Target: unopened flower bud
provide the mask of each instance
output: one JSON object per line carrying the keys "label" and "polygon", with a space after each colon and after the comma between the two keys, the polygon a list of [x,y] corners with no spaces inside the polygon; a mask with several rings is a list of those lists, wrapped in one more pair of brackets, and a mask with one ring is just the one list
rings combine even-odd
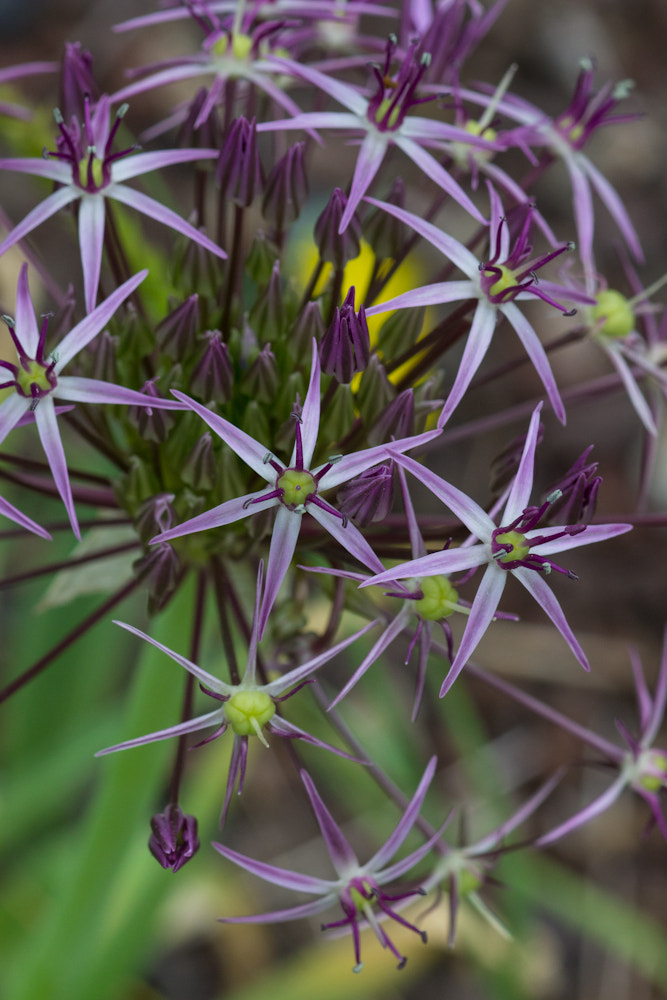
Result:
{"label": "unopened flower bud", "polygon": [[339,234],[338,230],[347,204],[347,198],[344,192],[339,188],[335,188],[327,205],[317,220],[314,230],[315,242],[322,260],[332,263],[337,270],[341,270],[346,262],[358,256],[360,249],[361,228],[356,212],[343,234]]}
{"label": "unopened flower bud", "polygon": [[[208,88],[201,87],[191,102],[187,114],[177,133],[177,145],[183,148],[190,148],[197,147],[217,149],[222,147],[222,135],[216,107],[213,107],[207,117],[195,129],[195,124],[198,120],[205,101],[208,97]],[[202,169],[202,165],[198,163],[198,169]]]}
{"label": "unopened flower bud", "polygon": [[250,123],[244,116],[235,119],[224,141],[216,167],[216,179],[223,199],[232,201],[240,207],[246,207],[250,205],[261,182],[259,157],[257,145],[255,118]]}
{"label": "unopened flower bud", "polygon": [[163,868],[170,869],[175,872],[194,856],[200,845],[197,830],[197,821],[194,816],[183,813],[178,805],[169,804],[163,812],[153,816],[151,823],[152,832],[148,845],[152,854]]}
{"label": "unopened flower bud", "polygon": [[174,359],[182,359],[188,355],[192,348],[199,328],[199,311],[198,294],[193,294],[173,310],[156,328],[156,338],[159,348]]}
{"label": "unopened flower bud", "polygon": [[377,445],[389,441],[393,438],[400,439],[414,434],[414,417],[415,413],[414,392],[411,388],[403,391],[392,400],[381,414],[368,435],[370,445]]}
{"label": "unopened flower bud", "polygon": [[288,338],[288,345],[291,355],[297,359],[302,357],[310,347],[314,338],[320,344],[324,331],[321,310],[318,302],[310,301],[304,308],[289,331]]}
{"label": "unopened flower bud", "polygon": [[356,313],[354,306],[355,290],[353,285],[349,290],[344,302],[340,308],[336,308],[334,317],[322,340],[319,351],[322,371],[327,374],[335,375],[339,382],[349,383],[355,373],[363,371],[368,363],[370,352],[370,337],[363,304]]}
{"label": "unopened flower bud", "polygon": [[223,342],[220,331],[207,331],[203,336],[205,347],[192,373],[189,388],[194,395],[205,401],[226,402],[230,397],[234,380],[234,375],[231,358],[228,346]]}
{"label": "unopened flower bud", "polygon": [[261,403],[270,403],[275,401],[279,386],[279,375],[275,356],[270,344],[266,344],[256,357],[243,380],[243,389],[255,400]]}
{"label": "unopened flower bud", "polygon": [[260,342],[272,341],[281,336],[283,331],[284,313],[280,272],[280,261],[276,260],[273,267],[269,283],[250,313],[250,323]]}
{"label": "unopened flower bud", "polygon": [[217,470],[212,438],[211,434],[207,430],[197,441],[188,455],[180,472],[182,480],[196,490],[210,490],[215,483]]}
{"label": "unopened flower bud", "polygon": [[262,205],[262,215],[273,226],[276,233],[281,234],[287,226],[297,219],[308,196],[308,186],[304,163],[305,142],[298,142],[291,147],[272,169],[266,182]]}
{"label": "unopened flower bud", "polygon": [[357,401],[360,412],[365,423],[372,426],[376,422],[380,415],[394,397],[395,389],[389,381],[383,364],[375,353],[370,359],[368,364],[363,373],[357,395]]}
{"label": "unopened flower bud", "polygon": [[[364,235],[377,257],[381,259],[397,257],[400,249],[406,238],[404,225],[397,219],[384,210],[375,209],[370,216],[364,228]],[[394,181],[385,202],[404,209],[405,199],[405,187],[402,177],[397,177]]]}
{"label": "unopened flower bud", "polygon": [[546,523],[559,524],[588,523],[595,512],[598,492],[603,478],[597,474],[598,463],[587,461],[594,445],[590,445],[580,456],[564,476],[549,489],[549,496],[557,492],[561,494],[549,507]]}
{"label": "unopened flower bud", "polygon": [[65,122],[69,123],[73,117],[83,120],[87,98],[94,103],[99,99],[99,89],[93,74],[93,60],[90,52],[82,48],[81,43],[65,43],[60,80],[59,109]]}
{"label": "unopened flower bud", "polygon": [[170,544],[165,542],[151,547],[148,553],[134,563],[133,567],[136,573],[145,573],[148,585],[148,614],[152,616],[164,608],[175,591],[179,576],[180,561],[174,549]]}
{"label": "unopened flower bud", "polygon": [[341,513],[351,518],[361,528],[375,521],[382,521],[391,509],[393,498],[393,461],[367,470],[341,487],[337,493],[338,508]]}
{"label": "unopened flower bud", "polygon": [[[160,443],[165,441],[173,422],[173,418],[170,412],[162,408],[138,405],[130,407],[128,411],[129,419],[133,422],[142,438]],[[153,380],[149,380],[144,385],[141,391],[151,398],[160,398]]]}
{"label": "unopened flower bud", "polygon": [[135,518],[135,528],[139,537],[144,544],[148,544],[155,535],[171,528],[175,522],[175,513],[173,507],[174,494],[160,493],[150,498],[141,504]]}

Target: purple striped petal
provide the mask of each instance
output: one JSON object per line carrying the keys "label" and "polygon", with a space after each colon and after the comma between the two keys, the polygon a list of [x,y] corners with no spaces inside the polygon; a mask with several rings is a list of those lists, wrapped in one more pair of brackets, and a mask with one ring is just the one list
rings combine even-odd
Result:
{"label": "purple striped petal", "polygon": [[542,407],[540,402],[533,412],[530,423],[517,473],[513,481],[503,515],[503,523],[507,524],[514,521],[528,506],[533,486],[535,448],[536,450],[539,429],[540,415]]}
{"label": "purple striped petal", "polygon": [[224,720],[224,709],[220,708],[196,718],[141,737],[129,740],[99,751],[94,754],[96,758],[122,750],[136,747],[197,731],[215,725],[220,725]]}
{"label": "purple striped petal", "polygon": [[275,497],[264,501],[260,500],[267,490],[263,489],[253,493],[227,501],[186,521],[179,525],[157,535],[151,540],[151,544],[158,544],[186,534],[210,529],[232,523],[274,506],[280,502]]}
{"label": "purple striped petal", "polygon": [[376,625],[377,621],[372,621],[361,629],[319,655],[285,674],[281,677],[262,686],[262,690],[274,697],[279,695],[302,680],[341,652]]}
{"label": "purple striped petal", "polygon": [[312,780],[306,771],[302,769],[301,776],[307,792],[321,832],[334,867],[338,875],[342,877],[349,876],[350,869],[359,869],[359,863],[355,853],[321,798]]}
{"label": "purple striped petal", "polygon": [[202,149],[167,150],[143,153],[139,153],[115,162],[112,168],[112,177],[113,183],[121,183],[153,170],[180,163],[196,161],[200,159],[208,159],[217,158],[220,154],[219,150],[200,148]]}
{"label": "purple striped petal", "polygon": [[148,274],[148,270],[142,270],[127,280],[69,332],[63,339],[57,349],[58,359],[55,366],[55,371],[58,375],[67,363],[81,350],[90,343],[95,336],[105,327],[120,305],[138,286]]}
{"label": "purple striped petal", "polygon": [[442,428],[462,399],[486,353],[490,344],[497,323],[497,312],[490,302],[480,299],[476,309],[455,380],[442,411],[438,419],[438,428]]}
{"label": "purple striped petal", "polygon": [[28,274],[28,263],[22,263],[17,285],[15,314],[14,318],[16,335],[29,358],[35,358],[39,347],[39,329],[29,289]]}
{"label": "purple striped petal", "polygon": [[409,560],[366,580],[360,584],[360,588],[390,583],[397,579],[417,578],[438,575],[447,575],[480,566],[489,561],[489,553],[485,545],[473,545],[431,553],[413,560]]}
{"label": "purple striped petal", "polygon": [[[225,858],[254,875],[268,882],[289,889],[318,895],[335,893],[338,883],[334,881],[322,879],[297,873],[249,858],[219,843],[213,842],[212,846]],[[325,903],[322,899],[318,903],[319,908],[323,909],[330,904],[331,899]],[[235,922],[239,919],[243,920],[256,921],[262,919],[257,917],[248,918],[233,918]]]}
{"label": "purple striped petal", "polygon": [[395,144],[431,179],[446,192],[480,224],[486,224],[486,220],[468,196],[460,186],[429,152],[413,140],[403,136],[400,131],[393,135]]}
{"label": "purple striped petal", "polygon": [[0,443],[2,443],[11,430],[29,413],[31,401],[18,393],[14,392],[0,403]]}
{"label": "purple striped petal", "polygon": [[77,188],[70,185],[59,189],[54,192],[32,210],[19,224],[14,227],[6,238],[0,244],[0,255],[21,240],[44,221],[56,214],[63,208],[80,197],[82,192]]}
{"label": "purple striped petal", "polygon": [[[309,470],[317,440],[320,421],[321,394],[320,389],[320,363],[317,342],[313,338],[311,364],[311,371],[309,385],[301,416],[301,431],[303,455],[303,467]],[[294,466],[296,459],[296,443],[290,460],[290,465]]]}
{"label": "purple striped petal", "polygon": [[80,203],[78,225],[80,250],[84,282],[84,294],[87,312],[91,313],[95,309],[101,270],[105,224],[105,201],[103,193],[89,194],[83,193]]}
{"label": "purple striped petal", "polygon": [[0,497],[0,514],[9,518],[26,529],[50,541],[52,536],[43,528],[2,497]]}
{"label": "purple striped petal", "polygon": [[398,850],[406,839],[418,817],[425,797],[434,775],[437,762],[437,757],[431,757],[413,797],[404,812],[393,832],[379,850],[365,866],[368,871],[378,871],[382,869]]}
{"label": "purple striped petal", "polygon": [[542,576],[537,572],[523,567],[519,567],[510,571],[524,586],[543,609],[567,642],[578,661],[586,671],[591,671],[587,658],[567,622],[558,600]]}
{"label": "purple striped petal", "polygon": [[[534,546],[531,550],[540,555],[549,555],[612,538],[632,530],[633,525],[627,524],[610,523],[612,524],[586,525],[584,530],[574,535],[570,535],[544,542]],[[535,537],[550,531],[556,532],[563,531],[563,527],[551,526],[546,529],[534,529],[526,533],[525,537],[530,541],[531,537]]]}
{"label": "purple striped petal", "polygon": [[142,639],[164,653],[172,659],[209,688],[221,694],[233,694],[236,689],[215,677],[192,661],[166,646],[139,629],[123,622],[114,619],[114,624]]}
{"label": "purple striped petal", "polygon": [[67,186],[72,185],[72,167],[67,163],[51,158],[0,158],[0,170],[9,170],[45,178]]}
{"label": "purple striped petal", "polygon": [[54,407],[53,399],[49,396],[41,399],[35,411],[35,420],[43,448],[57,488],[65,507],[74,533],[80,542],[81,537],[76,516],[68,473],[66,460]]}
{"label": "purple striped petal", "polygon": [[429,489],[463,522],[470,532],[483,541],[490,541],[492,533],[496,526],[490,516],[473,500],[461,491],[409,457],[397,454],[394,460],[413,475]]}
{"label": "purple striped petal", "polygon": [[440,697],[444,697],[466,664],[494,617],[506,583],[506,571],[500,569],[493,563],[488,566],[480,584],[471,609],[466,627],[453,662],[440,691]]}
{"label": "purple striped petal", "polygon": [[468,278],[475,280],[479,275],[479,261],[464,245],[432,224],[411,213],[392,204],[379,201],[371,197],[366,197],[366,201],[384,210],[407,225],[433,245],[464,272]]}
{"label": "purple striped petal", "polygon": [[[433,440],[440,435],[440,430],[433,430],[366,449],[344,456],[333,464],[330,470],[323,475],[319,481],[319,487],[321,491],[329,490],[343,483],[387,459],[411,449],[416,448]],[[319,470],[315,469],[314,474]]]}
{"label": "purple striped petal", "polygon": [[361,200],[370,186],[384,159],[389,145],[389,140],[386,133],[380,133],[374,129],[369,131],[362,141],[360,146],[346,206],[340,222],[338,233],[342,234],[348,226]]}
{"label": "purple striped petal", "polygon": [[377,304],[366,310],[366,316],[369,317],[396,309],[438,305],[477,297],[480,291],[471,280],[438,283],[422,286],[400,294],[391,299]]}
{"label": "purple striped petal", "polygon": [[61,376],[58,380],[58,384],[54,392],[55,397],[74,402],[106,403],[115,404],[138,405],[161,409],[180,410],[184,408],[178,401],[149,396],[145,393],[125,388],[112,383],[75,376]]}
{"label": "purple striped petal", "polygon": [[385,629],[362,662],[340,692],[329,706],[328,711],[336,707],[339,703],[357,683],[374,662],[378,659],[395,638],[408,626],[410,614],[408,609],[404,604],[396,616]]}
{"label": "purple striped petal", "polygon": [[259,620],[259,637],[262,638],[270,612],[280,587],[291,564],[301,526],[302,513],[290,510],[277,500],[278,507],[272,532],[266,575],[266,580]]}
{"label": "purple striped petal", "polygon": [[545,351],[539,339],[532,326],[514,303],[511,302],[498,307],[513,327],[520,339],[534,367],[542,381],[556,416],[563,425],[566,423],[565,409]]}
{"label": "purple striped petal", "polygon": [[341,545],[345,549],[366,567],[376,572],[384,568],[374,552],[359,530],[349,520],[344,528],[341,519],[317,506],[311,503],[308,507],[308,511]]}

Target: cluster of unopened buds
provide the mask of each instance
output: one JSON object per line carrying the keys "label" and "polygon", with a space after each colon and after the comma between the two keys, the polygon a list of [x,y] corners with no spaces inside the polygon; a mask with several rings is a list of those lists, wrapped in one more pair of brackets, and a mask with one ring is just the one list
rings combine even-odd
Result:
{"label": "cluster of unopened buds", "polygon": [[[621,722],[622,748],[554,710],[474,659],[483,637],[503,619],[503,640],[521,646],[522,626],[503,594],[511,576],[520,582],[586,672],[592,667],[561,606],[576,600],[577,575],[567,567],[570,551],[629,532],[634,517],[601,524],[594,515],[600,480],[585,439],[556,484],[542,491],[538,445],[574,421],[588,387],[562,382],[553,359],[587,337],[601,347],[614,370],[590,386],[591,400],[626,391],[626,415],[647,440],[638,509],[644,507],[665,406],[667,329],[640,283],[641,244],[621,199],[585,151],[593,132],[637,118],[617,110],[629,87],[595,84],[591,61],[582,63],[571,104],[553,119],[514,92],[515,66],[497,86],[465,86],[468,59],[506,6],[506,0],[405,2],[395,10],[367,0],[275,0],[251,3],[182,0],[115,27],[123,33],[188,22],[200,35],[200,49],[137,70],[115,94],[100,94],[90,52],[69,43],[60,64],[36,64],[0,73],[0,82],[43,71],[60,79],[60,98],[41,158],[23,154],[34,147],[34,122],[0,160],[0,172],[50,180],[54,189],[21,218],[0,198],[6,234],[0,244],[0,270],[18,250],[22,255],[0,387],[0,513],[44,540],[72,530],[79,543],[101,526],[109,543],[101,555],[74,548],[68,567],[125,554],[128,576],[41,658],[6,680],[3,702],[48,668],[67,670],[66,650],[133,595],[132,615],[169,616],[177,595],[191,594],[192,614],[175,649],[125,620],[115,624],[165,655],[186,671],[181,715],[156,732],[132,734],[97,756],[173,738],[173,769],[151,825],[150,851],[165,869],[195,864],[201,836],[229,863],[309,899],[290,909],[221,918],[236,923],[293,920],[339,906],[343,915],[322,926],[352,932],[355,971],[362,969],[360,929],[368,925],[402,968],[407,959],[385,928],[390,919],[426,938],[419,916],[444,891],[450,894],[451,942],[462,895],[485,907],[478,893],[517,828],[531,823],[525,849],[545,848],[611,807],[625,789],[640,795],[667,840],[659,797],[667,782],[667,753],[656,748],[667,695],[667,651],[651,696],[636,655],[631,660],[640,711],[639,735]],[[605,791],[570,816],[554,807],[550,826],[537,810],[563,779],[560,771],[511,805],[500,826],[471,845],[455,846],[447,828],[455,805],[438,792],[439,770],[449,764],[427,750],[433,725],[420,729],[420,718],[468,676],[602,754],[614,773]],[[273,754],[282,742],[294,792],[308,800],[336,874],[315,878],[233,850],[235,793],[243,790],[247,764],[262,770],[261,744]],[[320,750],[342,759],[337,812],[353,767],[376,784],[402,812],[392,832],[362,864],[315,785]],[[371,672],[400,692],[414,737],[404,756],[422,760],[415,793],[404,797],[384,769],[383,757],[345,715]],[[202,744],[220,737],[233,742],[218,830],[202,830],[186,810],[189,748],[194,733]],[[498,481],[469,495],[449,447],[488,434],[502,448],[513,425]],[[628,285],[611,289],[596,267],[593,204],[598,199],[617,227]],[[537,179],[564,166],[573,186],[567,239],[558,239],[533,196]],[[135,140],[129,131],[147,93],[192,80],[191,95]],[[38,251],[43,222],[56,218],[70,272],[65,293]],[[173,207],[134,186],[170,166],[179,171],[181,197]],[[88,471],[66,464],[77,435],[102,461]],[[44,519],[42,505],[60,497],[68,519]],[[53,572],[47,563],[11,577],[6,585]],[[337,731],[334,746],[312,720],[307,730],[291,719],[316,719]],[[196,682],[211,704],[202,715],[194,707]],[[52,312],[39,319],[35,305],[38,285]],[[211,655],[212,618],[222,643],[224,655]],[[432,514],[422,515],[413,505],[427,493]],[[519,178],[508,172],[519,153],[526,163]],[[564,317],[560,336],[549,336],[552,318]],[[44,455],[25,444],[36,429]],[[303,745],[319,748],[304,767]],[[142,216],[158,224],[144,237]]]}

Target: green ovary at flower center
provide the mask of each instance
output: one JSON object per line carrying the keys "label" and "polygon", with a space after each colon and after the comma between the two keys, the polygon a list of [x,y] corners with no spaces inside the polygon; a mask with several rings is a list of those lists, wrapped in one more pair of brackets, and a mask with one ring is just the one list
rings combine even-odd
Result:
{"label": "green ovary at flower center", "polygon": [[[401,107],[399,103],[391,109],[394,98],[390,97],[383,100],[375,112],[374,117],[376,124],[381,125],[390,130],[396,128],[401,112]],[[385,117],[389,113],[387,121],[383,121]]]}
{"label": "green ovary at flower center", "polygon": [[628,336],[635,327],[635,319],[633,311],[627,299],[620,293],[611,288],[600,293],[597,297],[597,303],[590,311],[591,322],[595,325],[597,331],[603,335],[612,339],[619,339]]}
{"label": "green ovary at flower center", "polygon": [[526,538],[522,533],[515,531],[508,531],[495,535],[495,542],[501,546],[512,546],[509,550],[496,557],[498,564],[517,562],[526,559],[530,551],[530,545]]}
{"label": "green ovary at flower center", "polygon": [[458,598],[458,593],[445,575],[439,575],[423,579],[420,583],[420,589],[423,595],[415,604],[415,609],[421,618],[428,621],[438,621],[450,615],[456,609]]}
{"label": "green ovary at flower center", "polygon": [[503,293],[517,287],[518,283],[515,273],[509,268],[503,265],[493,265],[494,270],[501,270],[501,276],[492,284],[488,290],[489,297],[494,297],[503,296]]}
{"label": "green ovary at flower center", "polygon": [[211,53],[220,57],[227,55],[230,51],[234,58],[239,61],[245,61],[248,57],[252,49],[253,42],[250,36],[240,33],[233,33],[231,37],[231,47],[230,40],[226,34],[217,40],[211,47]]}
{"label": "green ovary at flower center", "polygon": [[275,712],[275,705],[270,696],[263,691],[239,691],[230,698],[225,705],[225,715],[235,734],[242,736],[260,735],[262,729],[270,720]]}
{"label": "green ovary at flower center", "polygon": [[284,491],[281,501],[291,510],[303,510],[305,503],[309,496],[317,493],[317,481],[308,471],[296,469],[286,469],[277,479],[276,486]]}
{"label": "green ovary at flower center", "polygon": [[[39,398],[51,392],[54,386],[52,381],[49,380],[46,366],[36,360],[32,360],[28,364],[27,370],[20,365],[16,379],[18,387],[20,393],[29,398]],[[37,392],[33,392],[33,386],[37,388]]]}
{"label": "green ovary at flower center", "polygon": [[[369,899],[363,896],[359,889],[352,885],[349,890],[349,896],[358,913],[364,913],[367,909],[369,905]],[[365,881],[362,882],[364,888],[370,893],[374,892],[371,884]]]}
{"label": "green ovary at flower center", "polygon": [[[450,152],[453,159],[457,165],[463,168],[468,167],[471,159],[480,164],[491,161],[495,155],[495,150],[485,149],[463,142],[456,141],[451,144]],[[483,127],[478,120],[470,119],[464,124],[464,130],[472,136],[479,137],[493,143],[497,137],[497,132],[491,127]]]}
{"label": "green ovary at flower center", "polygon": [[[80,186],[89,191],[89,181],[91,178],[95,189],[99,189],[104,186],[103,167],[102,161],[92,153],[79,161],[78,170],[79,174],[78,181]],[[90,165],[90,175],[89,172],[89,163]]]}
{"label": "green ovary at flower center", "polygon": [[[646,791],[656,793],[665,785],[665,782],[660,776],[651,774],[645,774],[639,779],[639,783]],[[650,765],[667,772],[667,757],[663,754],[653,752],[650,756]]]}

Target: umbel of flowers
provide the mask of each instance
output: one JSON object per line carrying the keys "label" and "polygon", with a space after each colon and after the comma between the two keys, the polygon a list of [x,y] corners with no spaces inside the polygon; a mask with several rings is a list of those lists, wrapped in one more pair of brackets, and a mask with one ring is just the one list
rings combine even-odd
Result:
{"label": "umbel of flowers", "polygon": [[[105,627],[120,604],[132,643],[164,652],[164,682],[152,695],[158,707],[176,684],[182,706],[148,734],[117,732],[98,757],[172,738],[172,765],[152,792],[149,851],[166,870],[194,869],[213,840],[222,881],[236,867],[308,898],[293,907],[220,918],[238,924],[294,920],[339,905],[343,916],[323,926],[351,934],[355,973],[363,968],[361,929],[368,926],[402,969],[408,957],[384,927],[388,919],[428,940],[421,919],[448,893],[452,945],[459,902],[466,897],[498,924],[480,892],[507,847],[546,848],[612,807],[625,789],[641,797],[664,838],[667,830],[659,799],[667,782],[665,753],[655,747],[666,706],[666,658],[651,696],[636,657],[631,660],[640,714],[638,734],[621,722],[622,749],[497,676],[482,638],[498,636],[521,656],[523,625],[512,604],[522,584],[551,643],[562,637],[585,670],[597,670],[570,622],[602,541],[621,565],[620,537],[638,520],[634,508],[608,522],[595,516],[601,480],[579,406],[613,398],[644,446],[637,506],[643,505],[663,423],[667,325],[625,254],[627,287],[619,290],[597,271],[594,195],[600,197],[637,264],[643,259],[638,237],[620,197],[586,153],[589,138],[603,125],[631,127],[636,114],[615,112],[628,87],[595,83],[591,62],[582,64],[571,105],[553,119],[511,90],[522,71],[509,70],[500,87],[466,84],[475,47],[495,25],[507,2],[407,2],[394,10],[358,0],[312,3],[183,0],[115,27],[122,33],[185,23],[200,36],[190,53],[134,69],[115,94],[99,93],[93,53],[69,43],[60,62],[6,69],[0,78],[53,72],[55,112],[13,128],[0,161],[0,175],[20,174],[33,205],[22,219],[0,195],[7,230],[0,243],[0,267],[9,275],[10,249],[22,257],[14,303],[3,317],[10,339],[0,362],[0,514],[14,522],[6,539],[28,531],[40,537],[8,566],[5,588],[54,573],[53,540],[73,532],[78,544],[56,567],[73,575],[113,557],[124,559],[124,577],[30,664],[17,651],[0,697],[2,713],[12,714],[11,696],[52,669],[68,671],[68,653],[85,634]],[[459,803],[444,791],[447,737],[443,702],[471,677],[541,720],[602,753],[613,774],[605,790],[567,815],[564,770],[506,802],[502,822],[462,847],[449,828]],[[252,792],[236,803],[247,769],[284,768],[285,780],[312,812],[336,875],[310,876],[237,850],[239,825],[273,823]],[[188,807],[191,735],[230,742],[229,767],[214,780],[222,790],[219,827],[204,828]],[[373,785],[398,811],[391,834],[379,829],[365,864],[334,816],[346,816],[359,796],[344,789]],[[534,195],[563,161],[574,193],[557,236]],[[588,338],[614,366],[604,378],[571,384],[561,359]],[[398,702],[406,722],[395,735],[397,756],[418,763],[404,795],[372,734],[385,729]],[[581,444],[547,488],[540,454],[566,425]],[[503,452],[466,479],[452,444],[466,442],[472,464],[488,451],[473,446],[487,434]],[[187,593],[194,597],[174,643],[159,642],[152,630]],[[103,705],[116,653],[101,642],[97,696]],[[163,114],[139,138],[133,132],[149,93]],[[45,221],[57,226],[60,261],[50,261],[41,243]],[[102,527],[109,544],[91,555],[86,540]],[[186,81],[192,89],[174,106],[169,85]],[[194,682],[215,705],[200,713]],[[30,118],[13,103],[1,112]],[[423,513],[424,488],[436,501]],[[33,177],[54,185],[47,195]]]}

